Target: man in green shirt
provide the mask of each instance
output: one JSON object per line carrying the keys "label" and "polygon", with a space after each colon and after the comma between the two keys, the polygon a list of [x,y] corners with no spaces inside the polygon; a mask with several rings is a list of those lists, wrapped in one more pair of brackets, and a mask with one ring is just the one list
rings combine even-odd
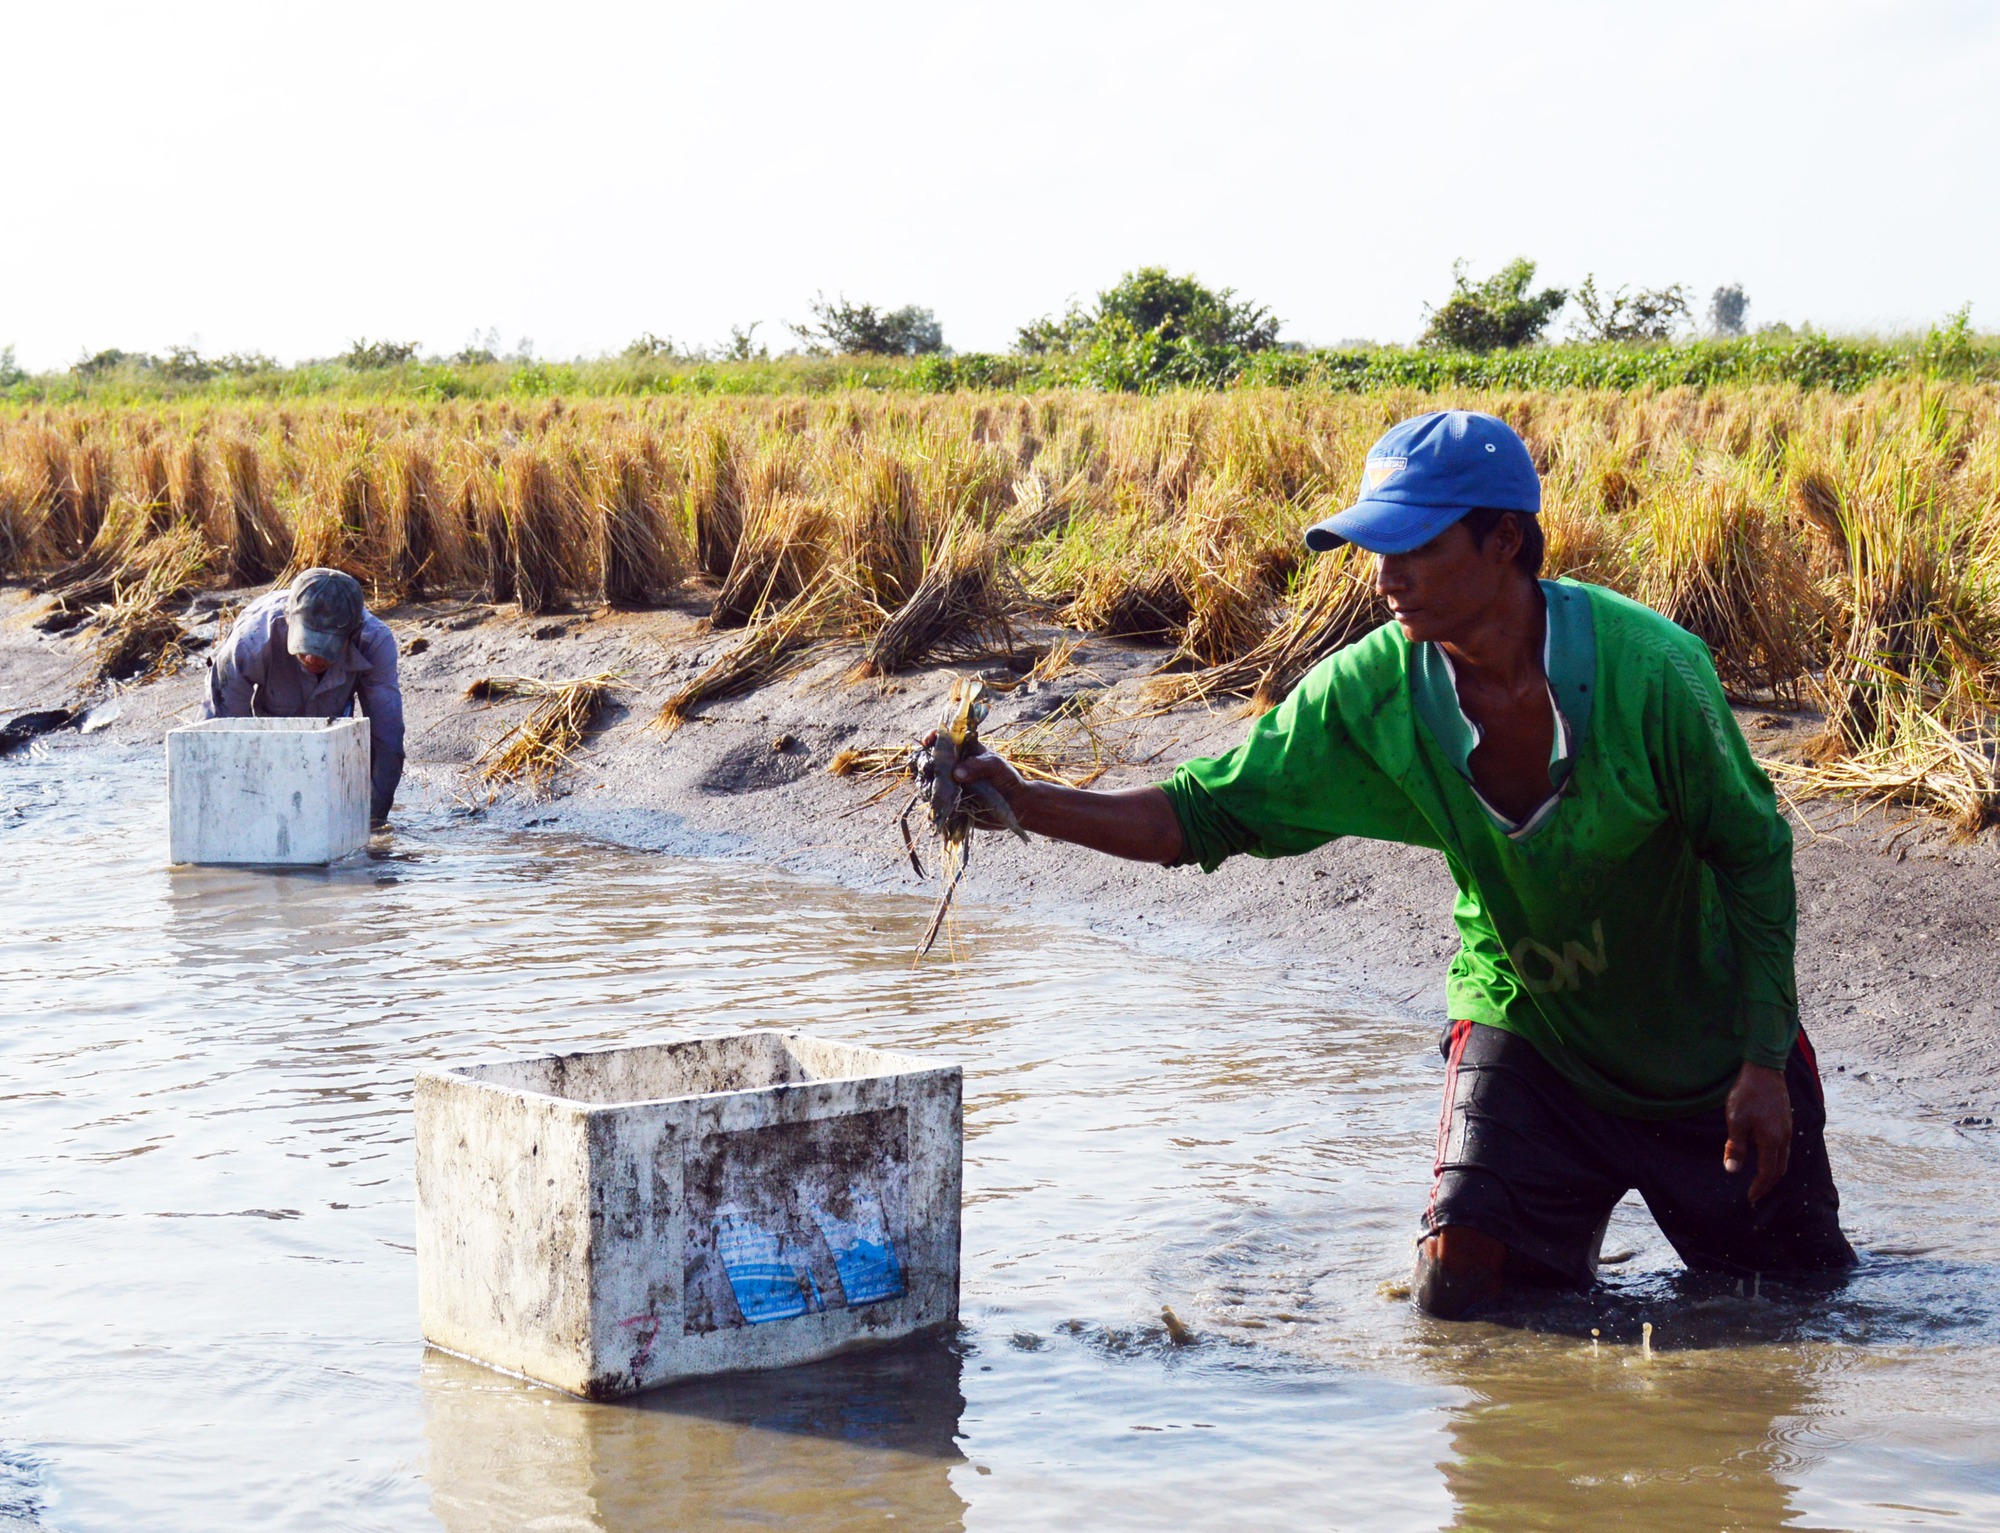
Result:
{"label": "man in green shirt", "polygon": [[968,757],[957,779],[993,783],[1027,829],[1127,858],[1211,870],[1233,854],[1296,856],[1343,835],[1359,835],[1442,850],[1455,882],[1461,948],[1450,969],[1447,1075],[1432,1195],[1422,1221],[1414,1293],[1424,1310],[1455,1318],[1513,1285],[1587,1286],[1612,1207],[1635,1187],[1689,1266],[1738,1274],[1836,1271],[1852,1264],[1823,1140],[1824,1110],[1813,1053],[1798,1024],[1791,834],[1730,713],[1703,642],[1652,611],[1600,587],[1541,579],[1540,483],[1524,443],[1496,417],[1452,410],[1404,421],[1370,449],[1359,503],[1307,532],[1316,551],[1350,541],[1378,556],[1377,585],[1396,619],[1327,658],[1230,753],[1185,764],[1159,786],[1100,793],[1026,782],[990,753]]}

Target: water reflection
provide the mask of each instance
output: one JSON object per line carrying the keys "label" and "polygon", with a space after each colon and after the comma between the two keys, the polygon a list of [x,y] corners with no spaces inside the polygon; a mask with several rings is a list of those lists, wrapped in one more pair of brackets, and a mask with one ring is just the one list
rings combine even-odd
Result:
{"label": "water reflection", "polygon": [[215,963],[278,966],[313,963],[328,956],[393,946],[409,935],[392,902],[380,901],[377,891],[397,880],[390,866],[361,857],[330,868],[285,870],[223,867],[175,867],[164,878],[166,919],[162,934],[179,964],[207,972]]}
{"label": "water reflection", "polygon": [[590,1403],[504,1377],[434,1350],[425,1354],[421,1374],[432,1513],[449,1533],[490,1533],[494,1528],[531,1526],[554,1533],[663,1533],[744,1525],[780,1526],[806,1533],[880,1523],[922,1530],[960,1530],[967,1508],[951,1479],[965,1459],[956,1440],[964,1405],[959,1352],[947,1343],[927,1340],[789,1370],[691,1382],[615,1404]]}
{"label": "water reflection", "polygon": [[1607,1528],[1776,1529],[1793,1523],[1795,1484],[1813,1462],[1797,1441],[1816,1408],[1816,1362],[1807,1354],[1772,1348],[1646,1353],[1638,1347],[1565,1343],[1558,1355],[1547,1345],[1461,1343],[1437,1348],[1431,1359],[1437,1378],[1465,1389],[1471,1400],[1451,1415],[1452,1454],[1441,1467],[1457,1511],[1453,1527],[1491,1533]]}

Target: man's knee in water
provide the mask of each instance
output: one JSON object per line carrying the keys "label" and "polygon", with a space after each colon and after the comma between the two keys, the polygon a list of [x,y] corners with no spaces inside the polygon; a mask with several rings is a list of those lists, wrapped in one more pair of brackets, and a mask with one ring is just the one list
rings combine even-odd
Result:
{"label": "man's knee in water", "polygon": [[1420,1240],[1411,1294],[1417,1309],[1438,1319],[1460,1319],[1479,1303],[1497,1296],[1504,1286],[1509,1254],[1507,1246],[1497,1238],[1466,1226],[1447,1226]]}

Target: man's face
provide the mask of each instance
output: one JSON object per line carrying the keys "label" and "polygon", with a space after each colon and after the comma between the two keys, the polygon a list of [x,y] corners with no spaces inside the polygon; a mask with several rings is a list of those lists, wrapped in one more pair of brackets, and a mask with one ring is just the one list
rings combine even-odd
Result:
{"label": "man's face", "polygon": [[1471,632],[1498,600],[1508,581],[1514,578],[1511,562],[1520,545],[1520,533],[1512,518],[1503,518],[1480,546],[1462,522],[1453,524],[1431,541],[1408,553],[1378,556],[1376,586],[1410,642],[1450,642]]}
{"label": "man's face", "polygon": [[303,668],[315,677],[324,675],[329,668],[329,662],[317,656],[309,654],[303,654],[296,657]]}

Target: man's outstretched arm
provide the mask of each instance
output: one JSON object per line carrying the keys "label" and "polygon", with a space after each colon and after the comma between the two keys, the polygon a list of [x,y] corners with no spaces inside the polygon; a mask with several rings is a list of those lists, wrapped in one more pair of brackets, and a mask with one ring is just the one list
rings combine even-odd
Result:
{"label": "man's outstretched arm", "polygon": [[1157,786],[1111,791],[1095,791],[1025,780],[1005,760],[982,748],[959,762],[953,779],[962,786],[987,782],[1004,797],[1025,830],[1123,858],[1165,865],[1177,862],[1184,852],[1184,838],[1179,819],[1167,794]]}

